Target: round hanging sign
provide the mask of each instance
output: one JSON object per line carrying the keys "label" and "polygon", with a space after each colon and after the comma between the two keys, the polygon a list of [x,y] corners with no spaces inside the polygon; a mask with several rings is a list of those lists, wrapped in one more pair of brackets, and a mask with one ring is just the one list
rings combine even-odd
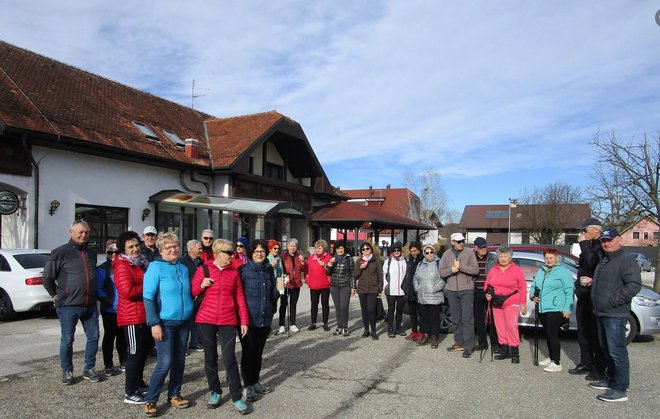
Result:
{"label": "round hanging sign", "polygon": [[0,215],[8,215],[12,214],[18,210],[19,206],[19,200],[16,194],[10,191],[0,191]]}

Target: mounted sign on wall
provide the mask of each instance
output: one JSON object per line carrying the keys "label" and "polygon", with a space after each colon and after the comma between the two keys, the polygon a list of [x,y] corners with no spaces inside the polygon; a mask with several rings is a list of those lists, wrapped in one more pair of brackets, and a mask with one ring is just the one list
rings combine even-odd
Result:
{"label": "mounted sign on wall", "polygon": [[10,191],[0,191],[0,215],[10,215],[17,211],[19,207],[19,200],[16,194]]}

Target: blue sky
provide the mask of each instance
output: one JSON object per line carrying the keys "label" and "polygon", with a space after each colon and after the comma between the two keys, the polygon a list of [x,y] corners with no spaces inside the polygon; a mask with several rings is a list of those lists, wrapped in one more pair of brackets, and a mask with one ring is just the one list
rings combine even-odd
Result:
{"label": "blue sky", "polygon": [[242,1],[88,1],[4,0],[0,20],[0,39],[181,104],[190,106],[192,79],[197,85],[195,108],[219,117],[276,110],[300,122],[331,182],[344,189],[403,185],[403,171],[431,166],[440,174],[452,208],[461,211],[466,204],[505,203],[528,188],[560,181],[587,188],[596,157],[590,142],[597,131],[614,131],[625,140],[660,130],[660,29],[654,18],[660,3],[652,1],[548,2],[508,1],[493,2],[405,1]]}

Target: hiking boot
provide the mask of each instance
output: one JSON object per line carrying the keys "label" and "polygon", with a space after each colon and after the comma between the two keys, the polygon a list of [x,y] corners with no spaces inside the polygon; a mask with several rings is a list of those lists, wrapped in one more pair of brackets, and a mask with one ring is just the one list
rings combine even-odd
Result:
{"label": "hiking boot", "polygon": [[171,406],[179,409],[183,409],[189,407],[189,401],[185,399],[182,398],[181,395],[176,395],[168,399],[168,402]]}
{"label": "hiking boot", "polygon": [[154,417],[158,415],[157,404],[158,403],[152,402],[146,402],[144,406],[144,414],[150,417]]}
{"label": "hiking boot", "polygon": [[243,388],[242,393],[243,399],[247,402],[253,402],[257,400],[257,397],[254,389],[253,386],[245,386],[247,387]]}
{"label": "hiking boot", "polygon": [[437,349],[439,345],[438,339],[439,339],[437,335],[433,335],[430,340],[431,344],[431,348],[433,349]]}
{"label": "hiking boot", "polygon": [[245,415],[251,413],[252,409],[250,405],[247,404],[241,399],[234,401],[234,405],[236,409],[241,415]]}
{"label": "hiking boot", "polygon": [[545,367],[550,365],[552,362],[553,361],[549,358],[545,358],[545,359],[541,361],[540,360],[538,364]]}
{"label": "hiking boot", "polygon": [[62,372],[62,384],[65,385],[69,385],[73,384],[73,375],[72,371]]}
{"label": "hiking boot", "polygon": [[317,328],[316,324],[312,323],[308,328],[309,331],[312,331],[316,329]]}
{"label": "hiking boot", "polygon": [[254,391],[258,394],[267,394],[273,391],[272,387],[268,385],[258,382],[253,385]]}
{"label": "hiking boot", "polygon": [[347,337],[350,336],[350,331],[349,333],[348,329],[343,329],[342,334],[343,337]]}
{"label": "hiking boot", "polygon": [[105,375],[109,377],[111,376],[115,376],[121,374],[121,369],[116,367],[106,367],[104,370]]}
{"label": "hiking boot", "polygon": [[361,336],[363,338],[368,338],[370,336],[370,332],[367,330],[365,330]]}
{"label": "hiking boot", "polygon": [[430,339],[428,335],[424,334],[423,335],[422,337],[417,343],[418,346],[423,346],[429,343],[430,343]]}
{"label": "hiking boot", "polygon": [[207,403],[207,407],[211,409],[214,409],[220,406],[221,402],[221,394],[212,391],[210,395],[209,399]]}
{"label": "hiking boot", "polygon": [[501,345],[500,348],[500,353],[493,357],[497,360],[503,360],[508,359],[511,357],[509,349],[509,347],[505,345]]}
{"label": "hiking boot", "polygon": [[99,382],[103,379],[101,375],[97,373],[92,369],[85,369],[83,373],[83,378],[92,382]]}
{"label": "hiking boot", "polygon": [[514,364],[519,364],[520,362],[519,351],[519,347],[510,347],[511,357],[511,362]]}
{"label": "hiking boot", "polygon": [[591,388],[602,390],[609,390],[610,388],[609,384],[607,380],[599,380],[601,381],[592,382],[587,385]]}
{"label": "hiking boot", "polygon": [[322,327],[324,331],[329,331],[330,329],[330,328],[327,323],[325,325],[324,323]]}
{"label": "hiking boot", "polygon": [[372,340],[379,340],[379,338],[376,332],[375,331],[371,333],[371,336]]}
{"label": "hiking boot", "polygon": [[140,405],[146,403],[142,394],[138,392],[134,393],[134,394],[125,396],[124,403]]}
{"label": "hiking boot", "polygon": [[417,334],[417,332],[411,331],[406,337],[405,339],[409,341],[414,340]]}
{"label": "hiking boot", "polygon": [[549,372],[553,373],[562,371],[562,366],[555,363],[551,361],[544,369],[545,372]]}
{"label": "hiking boot", "polygon": [[289,328],[290,331],[296,333],[300,331],[300,329],[295,325],[291,325]]}
{"label": "hiking boot", "polygon": [[461,352],[465,349],[464,348],[456,343],[446,349],[449,352]]}
{"label": "hiking boot", "polygon": [[610,389],[604,393],[597,396],[598,400],[609,402],[624,402],[629,400],[625,391],[621,391]]}

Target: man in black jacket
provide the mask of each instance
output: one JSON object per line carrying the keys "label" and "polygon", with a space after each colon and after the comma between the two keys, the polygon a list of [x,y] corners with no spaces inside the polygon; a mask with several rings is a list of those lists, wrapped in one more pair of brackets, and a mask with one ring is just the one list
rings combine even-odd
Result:
{"label": "man in black jacket", "polygon": [[142,241],[140,242],[141,252],[149,262],[153,262],[155,258],[159,253],[156,247],[157,231],[154,226],[148,226],[143,229]]}
{"label": "man in black jacket", "polygon": [[62,374],[62,385],[69,385],[73,383],[73,364],[72,360],[74,335],[77,323],[82,322],[87,340],[85,351],[85,364],[82,378],[95,382],[101,381],[103,377],[94,371],[99,337],[99,314],[97,306],[96,255],[87,245],[89,238],[90,227],[85,221],[79,220],[71,226],[70,233],[71,239],[68,243],[53,250],[43,272],[43,284],[47,291],[53,298],[61,327],[60,355]]}
{"label": "man in black jacket", "polygon": [[621,237],[616,229],[610,229],[603,232],[600,240],[606,255],[596,269],[591,290],[592,306],[597,319],[599,338],[606,359],[606,374],[603,380],[590,383],[591,388],[607,390],[596,397],[600,400],[610,402],[619,402],[629,400],[626,393],[630,381],[628,353],[626,343],[626,326],[631,307],[631,299],[641,290],[641,276],[638,264],[634,258],[623,251]]}
{"label": "man in black jacket", "polygon": [[604,355],[599,342],[596,318],[593,312],[591,298],[591,287],[595,269],[603,258],[605,254],[601,246],[599,239],[602,233],[602,226],[599,220],[592,218],[583,221],[578,239],[581,251],[579,259],[577,278],[575,282],[575,292],[577,299],[576,312],[578,343],[580,348],[580,362],[567,372],[574,375],[588,374],[585,378],[590,381],[597,381],[602,379],[605,368]]}

